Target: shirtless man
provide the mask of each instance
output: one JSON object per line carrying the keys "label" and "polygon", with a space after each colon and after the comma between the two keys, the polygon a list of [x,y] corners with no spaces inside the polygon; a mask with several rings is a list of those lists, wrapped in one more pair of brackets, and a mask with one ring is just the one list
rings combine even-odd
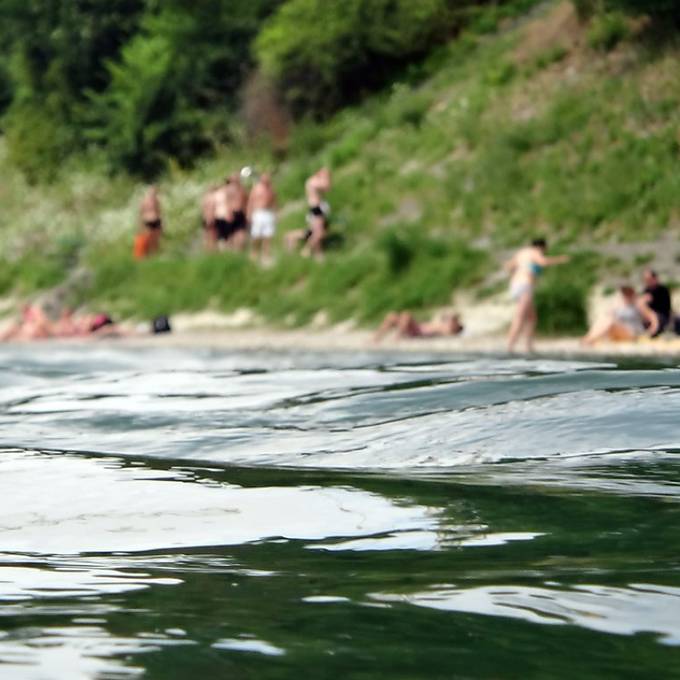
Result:
{"label": "shirtless man", "polygon": [[331,173],[327,167],[323,167],[311,176],[305,183],[305,190],[308,208],[307,220],[308,226],[305,230],[296,230],[288,233],[285,241],[290,251],[300,242],[305,242],[302,254],[306,256],[312,255],[318,259],[323,259],[323,242],[327,232],[328,224],[328,218],[330,210],[328,203],[324,199],[331,186]]}
{"label": "shirtless man", "polygon": [[227,178],[224,183],[215,188],[212,194],[213,206],[213,222],[215,233],[216,245],[219,247],[225,247],[228,243],[231,233],[232,214],[230,208],[227,187],[231,179]]}
{"label": "shirtless man", "polygon": [[259,260],[264,265],[271,264],[270,246],[276,227],[276,217],[275,213],[276,203],[276,195],[271,182],[271,176],[267,173],[263,173],[251,191],[248,202],[247,211],[247,218],[251,225],[250,231],[252,247],[251,254],[254,260]]}
{"label": "shirtless man", "polygon": [[201,219],[204,232],[206,249],[213,250],[217,247],[217,234],[215,224],[215,196],[216,192],[219,187],[213,186],[204,193],[201,203]]}
{"label": "shirtless man", "polygon": [[232,249],[242,250],[245,246],[247,238],[247,224],[245,214],[247,202],[247,193],[241,184],[239,174],[232,174],[214,192],[214,222],[218,245]]}
{"label": "shirtless man", "polygon": [[229,212],[231,216],[231,232],[228,241],[228,246],[235,250],[243,250],[246,246],[248,234],[246,212],[248,201],[248,193],[241,183],[239,173],[234,173],[230,177],[226,186],[226,195]]}
{"label": "shirtless man", "polygon": [[151,185],[145,194],[141,202],[139,211],[140,221],[140,230],[135,243],[135,257],[145,257],[156,252],[159,248],[162,229],[162,223],[160,203],[158,195],[158,189],[156,185]]}

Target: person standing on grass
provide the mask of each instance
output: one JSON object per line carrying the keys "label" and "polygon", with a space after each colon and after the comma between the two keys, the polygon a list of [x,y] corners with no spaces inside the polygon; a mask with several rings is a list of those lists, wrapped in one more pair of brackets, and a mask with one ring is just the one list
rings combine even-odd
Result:
{"label": "person standing on grass", "polygon": [[214,250],[217,246],[217,234],[215,224],[215,193],[219,187],[213,186],[204,193],[201,203],[201,220],[204,232],[205,245],[208,250]]}
{"label": "person standing on grass", "polygon": [[534,291],[537,279],[545,267],[561,264],[570,261],[567,255],[552,257],[546,256],[547,244],[545,239],[535,239],[530,245],[519,250],[504,267],[511,273],[510,288],[510,294],[516,306],[508,337],[508,350],[512,352],[519,337],[525,334],[527,351],[533,351],[533,342],[537,320],[537,315],[534,302]]}
{"label": "person standing on grass", "polygon": [[229,178],[225,188],[225,192],[230,218],[230,234],[226,243],[230,249],[241,251],[245,249],[248,236],[246,212],[248,200],[248,193],[241,183],[239,173],[234,173]]}
{"label": "person standing on grass", "polygon": [[158,194],[158,189],[156,185],[151,185],[145,194],[141,202],[139,212],[140,220],[139,231],[135,239],[133,255],[137,259],[143,259],[157,252],[160,246],[160,240],[162,232],[162,222],[160,202]]}
{"label": "person standing on grass", "polygon": [[271,178],[268,173],[263,173],[250,192],[247,209],[247,218],[250,223],[251,249],[251,255],[255,261],[259,260],[265,266],[271,264],[271,241],[274,235],[276,227],[276,217],[275,213],[276,203],[276,195],[272,185]]}
{"label": "person standing on grass", "polygon": [[323,167],[306,180],[305,190],[308,207],[307,221],[308,227],[304,229],[296,230],[289,232],[286,237],[286,242],[289,250],[293,250],[301,242],[306,243],[301,253],[307,257],[311,255],[318,259],[323,259],[323,244],[327,234],[330,209],[325,197],[331,186],[331,173],[327,167]]}

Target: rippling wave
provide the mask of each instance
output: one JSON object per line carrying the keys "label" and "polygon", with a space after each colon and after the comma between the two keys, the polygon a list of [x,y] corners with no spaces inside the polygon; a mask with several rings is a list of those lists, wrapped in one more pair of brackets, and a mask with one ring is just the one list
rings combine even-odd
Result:
{"label": "rippling wave", "polygon": [[[367,354],[230,353],[57,345],[1,349],[0,374],[0,672],[3,678],[84,678],[226,676],[279,677],[301,673],[343,677],[360,661],[368,675],[396,677],[477,677],[528,677],[548,667],[550,677],[623,673],[632,668],[651,678],[680,668],[671,652],[679,642],[680,566],[677,535],[680,493],[680,371],[672,365],[494,357]],[[624,648],[617,641],[623,635],[633,640]]]}

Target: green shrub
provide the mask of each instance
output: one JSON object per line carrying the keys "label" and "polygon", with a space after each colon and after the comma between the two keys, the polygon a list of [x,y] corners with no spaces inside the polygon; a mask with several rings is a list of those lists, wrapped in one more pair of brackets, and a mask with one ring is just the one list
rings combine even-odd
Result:
{"label": "green shrub", "polygon": [[264,73],[278,83],[284,97],[295,113],[328,113],[344,102],[355,99],[364,92],[383,84],[396,68],[427,52],[450,32],[457,19],[451,3],[443,0],[288,0],[265,26],[255,41],[255,48],[259,63]]}
{"label": "green shrub", "polygon": [[597,275],[598,257],[591,253],[582,253],[567,264],[548,269],[536,289],[535,300],[538,316],[538,332],[545,335],[579,335],[587,332],[588,320],[588,297]]}
{"label": "green shrub", "polygon": [[42,181],[49,181],[55,178],[58,171],[68,156],[72,153],[76,140],[76,135],[58,113],[50,111],[49,105],[32,100],[21,104],[13,104],[2,122],[8,149],[8,160],[23,172],[27,179],[33,184]]}
{"label": "green shrub", "polygon": [[611,12],[598,15],[593,18],[587,35],[587,40],[590,47],[597,50],[610,51],[629,35],[629,29],[625,18],[620,12]]}

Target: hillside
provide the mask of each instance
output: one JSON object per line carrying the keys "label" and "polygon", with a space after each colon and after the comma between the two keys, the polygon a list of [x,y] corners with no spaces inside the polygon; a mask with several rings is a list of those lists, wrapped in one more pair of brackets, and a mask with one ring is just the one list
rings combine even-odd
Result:
{"label": "hillside", "polygon": [[[651,39],[645,24],[611,15],[580,24],[570,2],[540,4],[521,17],[485,23],[483,14],[466,32],[406,72],[401,80],[358,106],[343,110],[326,123],[302,123],[293,130],[286,159],[280,162],[265,146],[250,148],[245,140],[189,172],[175,168],[159,181],[168,230],[162,256],[138,264],[129,253],[142,186],[125,175],[110,177],[86,158],[68,163],[53,184],[31,187],[11,165],[0,145],[1,246],[5,261],[0,271],[0,291],[19,296],[58,286],[69,303],[109,309],[116,314],[144,318],[158,314],[212,308],[225,312],[247,307],[271,324],[305,324],[321,311],[330,323],[350,318],[361,324],[372,323],[391,308],[426,310],[448,304],[455,290],[470,289],[479,297],[495,296],[504,287],[498,265],[509,251],[536,233],[548,236],[556,250],[572,252],[574,262],[548,276],[538,302],[552,309],[543,331],[577,330],[584,325],[585,296],[596,281],[608,283],[633,274],[642,264],[653,263],[669,278],[680,258],[676,240],[680,224],[680,174],[677,170],[680,141],[680,81],[677,44]],[[279,235],[304,224],[303,182],[322,163],[332,167],[335,184],[330,196],[336,241],[323,264],[284,254],[281,242],[276,266],[263,270],[241,255],[203,253],[197,204],[205,187],[244,164],[273,169],[282,207]]]}

